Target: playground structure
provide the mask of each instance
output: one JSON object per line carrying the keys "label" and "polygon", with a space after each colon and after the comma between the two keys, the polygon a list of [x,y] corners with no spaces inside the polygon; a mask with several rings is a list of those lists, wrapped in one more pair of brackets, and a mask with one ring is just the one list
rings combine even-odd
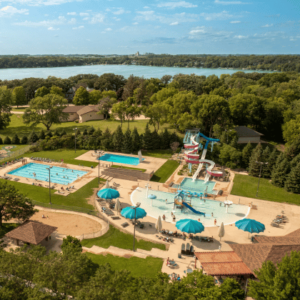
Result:
{"label": "playground structure", "polygon": [[[192,130],[187,130],[183,141],[185,150],[185,160],[189,165],[189,169],[191,173],[193,164],[198,164],[198,167],[192,178],[194,182],[197,178],[204,165],[209,165],[206,169],[206,175],[204,181],[206,184],[209,180],[210,176],[217,177],[223,177],[223,172],[221,171],[213,170],[215,166],[215,162],[205,159],[208,147],[211,142],[211,151],[213,151],[213,144],[219,142],[219,139],[209,138],[203,134],[197,129]],[[206,141],[204,148],[200,142],[201,137]],[[199,159],[198,151],[202,149],[203,147],[201,158]]]}

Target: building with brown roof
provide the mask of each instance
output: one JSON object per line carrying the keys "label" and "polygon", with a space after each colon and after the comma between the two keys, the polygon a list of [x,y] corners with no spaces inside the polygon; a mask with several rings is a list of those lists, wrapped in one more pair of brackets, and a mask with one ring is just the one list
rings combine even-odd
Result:
{"label": "building with brown roof", "polygon": [[82,105],[78,106],[68,106],[62,111],[68,114],[68,121],[72,122],[78,120],[79,124],[87,121],[96,120],[101,120],[105,118],[102,114],[98,114],[99,109],[99,105],[91,105],[85,106]]}
{"label": "building with brown roof", "polygon": [[14,240],[17,245],[19,245],[19,241],[22,241],[24,243],[36,245],[40,244],[43,240],[48,240],[49,236],[51,236],[52,233],[57,230],[57,227],[50,226],[36,221],[29,220],[24,223],[11,231],[5,234],[5,236],[9,238]]}
{"label": "building with brown roof", "polygon": [[237,132],[238,139],[238,143],[260,143],[262,142],[260,137],[264,135],[252,129],[245,126],[238,126],[233,129]]}

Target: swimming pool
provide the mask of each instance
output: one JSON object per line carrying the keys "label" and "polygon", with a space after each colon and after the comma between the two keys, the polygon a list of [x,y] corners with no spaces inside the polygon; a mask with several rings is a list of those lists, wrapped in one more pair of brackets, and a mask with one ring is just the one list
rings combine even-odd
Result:
{"label": "swimming pool", "polygon": [[140,201],[142,209],[143,207],[149,216],[156,218],[165,215],[167,222],[173,222],[171,212],[175,215],[177,221],[183,219],[191,219],[198,220],[200,217],[200,221],[205,227],[210,227],[214,226],[214,220],[216,219],[219,226],[223,221],[225,225],[231,224],[246,217],[249,213],[250,209],[247,205],[233,204],[228,208],[228,213],[226,213],[226,208],[221,201],[205,199],[205,201],[194,197],[190,198],[192,207],[196,210],[207,214],[205,216],[197,214],[186,208],[182,210],[178,208],[174,208],[174,198],[175,194],[153,190],[148,190],[148,195],[153,194],[158,198],[152,200],[146,197],[146,189],[138,187],[131,195],[131,201],[134,205]]}
{"label": "swimming pool", "polygon": [[[49,182],[49,172],[48,168],[51,166],[47,165],[34,163],[29,163],[8,173],[9,174],[27,178],[40,180]],[[70,184],[87,173],[86,171],[82,171],[78,170],[59,167],[53,166],[50,172],[51,178],[50,176],[51,183],[56,183],[66,185]]]}
{"label": "swimming pool", "polygon": [[134,157],[132,156],[128,156],[112,154],[107,153],[104,155],[100,157],[102,158],[98,158],[98,160],[112,162],[126,164],[133,165],[137,165],[140,163],[139,158]]}
{"label": "swimming pool", "polygon": [[184,190],[189,191],[197,192],[199,193],[203,193],[205,192],[211,194],[216,194],[217,192],[218,191],[214,190],[213,189],[216,183],[211,181],[209,181],[206,183],[202,180],[196,179],[194,182],[192,178],[184,178],[179,187]]}

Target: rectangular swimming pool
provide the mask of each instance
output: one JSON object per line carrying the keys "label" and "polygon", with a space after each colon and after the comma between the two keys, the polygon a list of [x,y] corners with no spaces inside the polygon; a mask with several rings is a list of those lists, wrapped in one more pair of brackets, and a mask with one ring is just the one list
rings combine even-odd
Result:
{"label": "rectangular swimming pool", "polygon": [[215,186],[215,182],[209,181],[206,183],[202,180],[196,179],[194,182],[192,178],[184,178],[180,185],[180,188],[187,191],[191,191],[200,193],[204,193],[205,192],[211,194],[216,194],[217,191],[213,190],[214,186]]}
{"label": "rectangular swimming pool", "polygon": [[[134,157],[132,156],[128,156],[112,154],[106,153],[105,155],[101,156],[100,160],[102,161],[106,161],[110,162],[126,164],[131,165],[137,165],[140,163],[139,158]],[[99,161],[99,158],[98,159]]]}
{"label": "rectangular swimming pool", "polygon": [[[47,165],[34,163],[29,163],[8,173],[9,174],[27,178],[40,180],[49,182],[49,172],[48,168],[51,166]],[[83,171],[53,166],[50,172],[50,179],[51,183],[54,183],[66,185],[70,184],[79,178],[88,173],[89,172]]]}

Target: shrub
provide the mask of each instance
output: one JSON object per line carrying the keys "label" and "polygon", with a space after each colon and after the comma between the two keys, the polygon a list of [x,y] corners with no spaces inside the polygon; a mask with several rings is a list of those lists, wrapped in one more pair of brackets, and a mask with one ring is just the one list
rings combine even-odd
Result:
{"label": "shrub", "polygon": [[63,239],[63,244],[62,242],[61,248],[63,252],[63,253],[69,250],[73,250],[79,253],[83,252],[82,251],[82,246],[80,240],[76,238],[69,235],[69,236]]}
{"label": "shrub", "polygon": [[27,136],[23,136],[21,140],[21,144],[27,144],[28,143],[28,139]]}
{"label": "shrub", "polygon": [[32,131],[28,139],[30,143],[34,143],[39,140],[38,139],[38,138],[37,134],[33,131]]}
{"label": "shrub", "polygon": [[14,137],[13,137],[11,142],[13,143],[11,144],[19,145],[20,144],[20,140],[17,134],[15,134]]}
{"label": "shrub", "polygon": [[11,140],[7,135],[4,140],[4,144],[11,144]]}

